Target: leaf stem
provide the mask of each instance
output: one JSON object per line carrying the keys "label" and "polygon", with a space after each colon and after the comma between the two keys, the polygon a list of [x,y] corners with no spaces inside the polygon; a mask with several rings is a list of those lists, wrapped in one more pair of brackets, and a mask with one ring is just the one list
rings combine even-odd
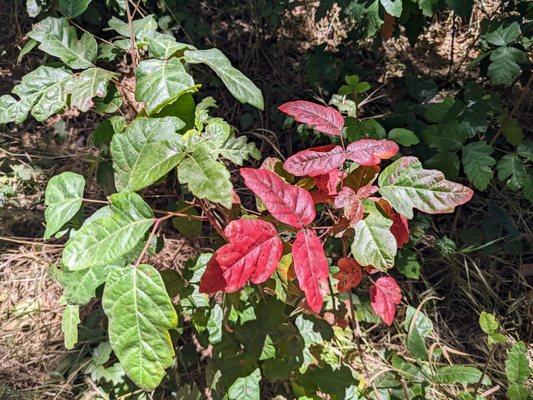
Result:
{"label": "leaf stem", "polygon": [[152,229],[144,246],[133,267],[136,268],[139,266],[150,245],[150,243],[152,239],[155,235],[157,230],[161,224],[161,223],[170,218],[174,216],[170,214],[156,219]]}

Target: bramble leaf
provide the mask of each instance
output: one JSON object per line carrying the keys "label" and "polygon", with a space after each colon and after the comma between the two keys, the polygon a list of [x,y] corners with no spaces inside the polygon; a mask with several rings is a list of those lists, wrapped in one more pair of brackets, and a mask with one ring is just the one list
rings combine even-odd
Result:
{"label": "bramble leaf", "polygon": [[340,113],[334,108],[325,106],[308,101],[298,100],[285,103],[278,107],[278,110],[294,118],[296,122],[304,123],[313,127],[318,131],[334,136],[340,136],[344,125],[344,119]]}
{"label": "bramble leaf", "polygon": [[515,78],[519,76],[521,72],[521,68],[518,63],[525,63],[527,60],[527,56],[523,51],[513,47],[504,47],[506,46],[498,48],[491,53],[490,60],[493,62],[489,65],[487,73],[492,83],[496,85],[509,85],[513,82]]}
{"label": "bramble leaf", "polygon": [[121,133],[113,135],[110,148],[113,159],[113,167],[115,171],[115,182],[118,190],[139,190],[152,184],[162,177],[178,164],[183,158],[185,154],[180,135],[176,132],[185,126],[184,122],[176,117],[166,117],[164,118],[137,118]]}
{"label": "bramble leaf", "polygon": [[76,233],[69,240],[65,246],[62,259],[66,267],[70,270],[78,270],[113,262],[131,251],[144,236],[149,227],[154,223],[153,212],[138,194],[131,192],[123,192],[109,196],[111,210],[101,218],[88,219]]}
{"label": "bramble leaf", "polygon": [[130,378],[140,387],[147,390],[152,390],[160,383],[165,374],[165,369],[172,365],[174,353],[169,330],[175,328],[178,322],[176,312],[165,289],[163,281],[158,271],[149,265],[142,264],[135,268],[131,267],[113,271],[109,276],[105,286],[102,303],[105,312],[109,319],[109,339],[114,352]]}
{"label": "bramble leaf", "polygon": [[254,83],[237,69],[233,67],[228,59],[220,50],[214,48],[206,50],[189,50],[185,51],[184,56],[186,62],[194,64],[202,63],[208,65],[219,77],[234,97],[242,103],[247,103],[261,110],[265,109],[262,92]]}
{"label": "bramble leaf", "polygon": [[75,28],[69,25],[66,19],[62,18],[48,17],[35,25],[32,31],[28,33],[28,37],[40,42],[39,49],[49,54],[58,58],[68,66],[74,69],[84,69],[93,67],[97,57],[98,50],[98,46],[94,36],[87,32],[83,33],[82,38],[78,40]]}
{"label": "bramble leaf", "polygon": [[470,182],[472,182],[477,189],[482,190],[486,189],[492,177],[493,173],[492,168],[496,162],[494,158],[489,155],[493,152],[493,147],[482,141],[470,143],[463,147],[462,152],[462,161],[465,172]]}
{"label": "bramble leaf", "polygon": [[371,305],[375,313],[380,316],[385,323],[390,326],[393,322],[396,311],[396,307],[401,301],[402,297],[401,290],[394,278],[387,275],[376,280],[374,284],[371,285],[370,290],[370,297]]}
{"label": "bramble leaf", "polygon": [[237,219],[229,223],[224,231],[229,243],[219,248],[214,256],[223,273],[225,284],[224,291],[233,292],[243,287],[249,280],[256,284],[262,283],[271,277],[281,258],[283,250],[283,245],[277,234],[275,227],[270,223],[260,220]]}
{"label": "bramble leaf", "polygon": [[353,227],[355,231],[354,240],[351,246],[351,252],[357,262],[362,266],[371,266],[381,271],[386,271],[394,266],[394,260],[397,250],[397,245],[395,237],[391,232],[392,221],[381,214],[374,204],[370,204],[365,209],[369,216],[357,222]]}
{"label": "bramble leaf", "polygon": [[528,177],[526,166],[517,154],[505,154],[499,161],[497,165],[498,177],[501,181],[506,181],[507,186],[514,191],[521,189],[526,184]]}
{"label": "bramble leaf", "polygon": [[272,215],[281,222],[297,228],[302,228],[312,222],[316,215],[312,197],[308,191],[302,188],[285,183],[277,174],[268,170],[264,169],[240,168],[241,175],[244,179],[245,185],[257,196],[258,196]]}
{"label": "bramble leaf", "polygon": [[329,274],[328,262],[326,258],[322,244],[313,229],[303,229],[298,231],[292,249],[294,268],[298,281],[300,287],[304,293],[308,305],[315,313],[319,313],[322,307],[323,301],[323,296],[327,287],[327,281]]}
{"label": "bramble leaf", "polygon": [[149,115],[157,112],[167,105],[173,102],[185,93],[193,92],[197,90],[193,78],[188,74],[180,60],[176,58],[172,58],[168,60],[149,59],[141,62],[135,72],[137,78],[137,82],[135,90],[135,101],[145,102],[146,111]]}
{"label": "bramble leaf", "polygon": [[46,207],[45,212],[46,229],[43,238],[48,239],[62,228],[78,211],[82,205],[82,201],[85,182],[83,176],[70,172],[65,172],[51,178],[47,185],[45,193],[45,203]]}
{"label": "bramble leaf", "polygon": [[503,23],[497,26],[497,28],[491,31],[485,33],[480,37],[488,42],[496,46],[505,46],[510,44],[517,40],[520,34],[520,27],[518,22],[514,22],[509,25],[505,27]]}
{"label": "bramble leaf", "polygon": [[310,148],[299,152],[289,157],[283,164],[284,169],[296,176],[307,176],[314,177],[326,174],[342,166],[345,160],[345,156],[343,148],[341,146],[329,145]]}
{"label": "bramble leaf", "polygon": [[185,157],[178,167],[178,180],[182,183],[187,183],[190,191],[198,198],[220,203],[227,208],[231,208],[233,186],[230,180],[230,173],[224,165],[213,158],[206,144],[200,143],[194,146],[193,153],[187,153]]}
{"label": "bramble leaf", "polygon": [[362,139],[357,141],[356,141],[349,144],[346,149],[346,158],[355,162],[363,166],[371,166],[380,164],[381,160],[389,159],[399,152],[399,147],[395,142],[384,139],[380,140],[370,139]]}
{"label": "bramble leaf", "polygon": [[409,219],[413,218],[413,207],[427,213],[434,214],[452,212],[456,206],[461,205],[469,201],[473,194],[471,189],[462,185],[446,180],[443,174],[436,170],[425,170],[416,157],[402,157],[385,168],[377,180],[380,186],[379,193],[386,198],[395,210]]}

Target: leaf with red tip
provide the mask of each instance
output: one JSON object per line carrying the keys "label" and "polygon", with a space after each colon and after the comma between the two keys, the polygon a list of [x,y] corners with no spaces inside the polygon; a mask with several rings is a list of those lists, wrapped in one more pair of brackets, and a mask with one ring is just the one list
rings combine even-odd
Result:
{"label": "leaf with red tip", "polygon": [[302,228],[312,222],[316,215],[313,200],[309,192],[302,188],[285,183],[277,174],[265,169],[241,168],[240,172],[244,179],[246,185],[255,195],[259,197],[273,217],[277,219],[281,222],[296,228]]}
{"label": "leaf with red tip", "polygon": [[392,277],[387,276],[385,277],[381,277],[375,281],[375,282],[370,288],[370,295],[371,305],[375,313],[382,318],[385,323],[390,326],[393,322],[396,311],[396,306],[401,303],[402,296],[400,287]]}
{"label": "leaf with red tip", "polygon": [[333,170],[338,169],[345,162],[345,155],[342,146],[328,145],[326,146],[319,146],[301,151],[293,155],[286,160],[283,165],[284,169],[296,176],[307,176],[314,177],[328,173]]}
{"label": "leaf with red tip", "polygon": [[363,166],[371,166],[380,164],[381,160],[385,159],[389,159],[399,152],[399,147],[395,142],[384,139],[380,140],[370,139],[362,139],[349,144],[346,150],[346,158],[355,162]]}
{"label": "leaf with red tip", "polygon": [[337,286],[338,292],[344,292],[348,291],[357,286],[361,282],[362,278],[362,267],[352,258],[346,257],[338,260],[338,266],[340,270],[333,276],[338,280]]}
{"label": "leaf with red tip", "polygon": [[379,190],[379,187],[375,186],[363,186],[357,190],[357,196],[361,199],[365,199],[371,196]]}
{"label": "leaf with red tip", "polygon": [[386,199],[381,198],[377,201],[380,208],[392,219],[393,223],[390,229],[392,233],[396,239],[398,247],[399,248],[403,247],[409,240],[409,231],[408,220],[402,215],[398,213],[394,210]]}
{"label": "leaf with red tip", "polygon": [[292,249],[294,268],[300,287],[303,291],[307,302],[309,306],[314,312],[319,313],[323,304],[323,295],[327,287],[327,281],[329,274],[328,264],[322,244],[314,231],[309,229],[298,230]]}
{"label": "leaf with red tip", "polygon": [[199,291],[202,293],[213,294],[219,291],[223,291],[225,288],[225,282],[222,270],[216,259],[214,254],[209,261],[207,265],[204,273],[201,278],[199,287]]}
{"label": "leaf with red tip", "polygon": [[266,221],[256,220],[239,219],[231,222],[224,231],[229,243],[219,248],[215,254],[218,263],[223,272],[226,292],[233,292],[241,288],[250,280],[254,283],[261,283],[269,279],[276,268],[282,255],[283,245],[274,226]]}
{"label": "leaf with red tip", "polygon": [[359,197],[355,191],[349,187],[345,186],[338,194],[334,201],[334,207],[338,209],[343,209],[343,214],[348,220],[350,224],[354,224],[362,219],[364,214],[364,208],[362,203]]}
{"label": "leaf with red tip", "polygon": [[320,191],[328,195],[333,195],[337,194],[337,187],[341,180],[341,172],[337,169],[336,169],[324,175],[321,175],[314,177],[315,184]]}
{"label": "leaf with red tip", "polygon": [[298,122],[307,124],[314,127],[317,130],[324,133],[335,136],[340,136],[344,125],[344,119],[339,111],[334,108],[307,101],[299,100],[285,103],[278,107],[278,110],[294,118]]}

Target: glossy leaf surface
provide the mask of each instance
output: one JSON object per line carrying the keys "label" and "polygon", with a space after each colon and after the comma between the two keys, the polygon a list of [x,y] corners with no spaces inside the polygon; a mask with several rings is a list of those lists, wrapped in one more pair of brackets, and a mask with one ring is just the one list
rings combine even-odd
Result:
{"label": "glossy leaf surface", "polygon": [[284,169],[296,176],[309,176],[314,177],[328,173],[342,166],[345,160],[344,149],[340,146],[329,145],[311,148],[301,151],[293,155],[286,160],[283,165]]}
{"label": "glossy leaf surface", "polygon": [[349,144],[346,149],[346,158],[363,166],[372,166],[380,164],[381,160],[389,159],[398,153],[399,147],[395,142],[384,139],[380,140],[370,139],[363,139],[356,141]]}
{"label": "glossy leaf surface", "polygon": [[278,107],[280,111],[294,118],[296,122],[304,123],[313,127],[320,132],[335,136],[340,136],[344,125],[344,119],[340,113],[335,108],[322,105],[307,101],[299,100],[285,103]]}
{"label": "glossy leaf surface", "polygon": [[375,313],[380,316],[385,323],[390,326],[393,322],[396,311],[396,307],[401,301],[402,297],[401,290],[396,281],[391,277],[385,276],[387,277],[381,277],[375,281],[370,288],[370,295],[371,305]]}

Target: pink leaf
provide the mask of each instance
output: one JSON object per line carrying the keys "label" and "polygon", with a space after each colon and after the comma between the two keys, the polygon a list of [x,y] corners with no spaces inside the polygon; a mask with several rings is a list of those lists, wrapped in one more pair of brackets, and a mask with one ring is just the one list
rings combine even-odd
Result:
{"label": "pink leaf", "polygon": [[308,305],[315,313],[319,313],[322,307],[323,301],[323,295],[327,287],[327,281],[329,274],[328,264],[322,244],[314,231],[309,229],[302,229],[297,234],[292,249],[294,268],[299,284],[305,295]]}
{"label": "pink leaf", "polygon": [[299,100],[285,103],[278,107],[278,110],[293,117],[298,122],[307,124],[312,126],[317,130],[324,133],[335,136],[340,136],[344,125],[344,120],[340,112],[334,108],[321,105],[307,101]]}
{"label": "pink leaf", "polygon": [[385,159],[389,159],[399,152],[399,147],[395,142],[388,140],[362,139],[349,144],[346,150],[346,158],[355,162],[363,166],[371,166],[380,164],[381,160]]}
{"label": "pink leaf", "polygon": [[307,176],[314,177],[328,173],[333,170],[337,169],[344,163],[345,159],[344,151],[341,146],[329,145],[311,148],[301,151],[293,155],[286,160],[283,165],[284,169],[296,176]]}
{"label": "pink leaf", "polygon": [[375,313],[380,316],[385,323],[390,326],[394,319],[396,311],[396,306],[401,303],[402,296],[400,287],[392,277],[387,276],[385,277],[381,277],[375,281],[375,282],[370,288],[370,295],[371,305]]}
{"label": "pink leaf", "polygon": [[312,222],[316,215],[312,197],[308,191],[302,188],[285,183],[279,176],[269,170],[263,169],[241,168],[240,172],[244,179],[246,186],[257,196],[261,199],[270,213],[281,222],[296,228],[302,228]]}
{"label": "pink leaf", "polygon": [[346,186],[345,185],[341,191],[338,194],[334,201],[334,207],[338,209],[343,209],[343,214],[350,224],[354,224],[359,221],[363,218],[364,212],[363,204],[360,199],[360,198],[354,190]]}
{"label": "pink leaf", "polygon": [[408,220],[402,215],[396,212],[385,198],[380,198],[377,202],[380,207],[389,217],[393,221],[393,225],[391,226],[390,230],[396,239],[398,248],[403,247],[409,240],[409,231]]}
{"label": "pink leaf", "polygon": [[207,265],[204,273],[201,278],[199,289],[201,293],[213,294],[219,291],[223,291],[225,288],[225,282],[222,269],[216,260],[215,255],[213,255]]}
{"label": "pink leaf", "polygon": [[336,169],[324,175],[320,175],[313,178],[318,189],[325,194],[329,195],[333,195],[337,194],[337,187],[341,180],[341,172],[337,169]]}
{"label": "pink leaf", "polygon": [[365,199],[371,196],[379,190],[379,188],[380,187],[367,185],[362,187],[357,190],[357,196],[361,199]]}
{"label": "pink leaf", "polygon": [[357,286],[361,282],[362,278],[362,267],[352,258],[346,257],[338,260],[338,264],[339,270],[334,276],[338,281],[337,286],[339,292],[344,292],[348,291]]}

